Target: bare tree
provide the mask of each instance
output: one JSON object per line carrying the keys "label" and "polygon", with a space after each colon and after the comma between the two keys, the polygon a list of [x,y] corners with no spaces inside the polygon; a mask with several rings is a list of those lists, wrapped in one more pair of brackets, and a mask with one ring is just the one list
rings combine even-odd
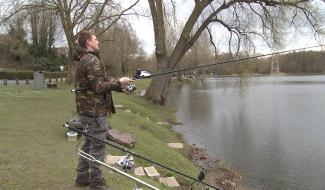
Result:
{"label": "bare tree", "polygon": [[[182,59],[175,68],[179,69],[183,69],[191,67],[194,68],[200,65],[205,65],[213,63],[214,59],[214,53],[216,53],[217,49],[215,45],[214,49],[215,47],[214,51],[210,44],[210,41],[208,32],[203,32],[202,34],[194,44],[186,53]],[[198,79],[199,75],[199,73],[205,73],[205,69],[195,69],[194,73],[196,78]],[[178,80],[182,80],[182,78],[181,73],[178,73]],[[191,71],[186,71],[187,74],[191,73]],[[211,71],[211,68],[207,68],[210,69]]]}
{"label": "bare tree", "polygon": [[[114,1],[106,0],[101,1],[99,0],[92,1],[90,0],[42,0],[34,1],[26,3],[22,0],[21,2],[17,3],[9,14],[5,16],[5,20],[18,13],[32,8],[37,7],[42,10],[47,11],[51,10],[56,12],[60,19],[65,36],[68,44],[69,49],[68,56],[69,54],[68,69],[68,81],[72,83],[74,76],[74,70],[75,64],[73,59],[75,52],[75,42],[77,38],[80,31],[87,30],[91,30],[95,28],[98,23],[105,22],[109,24],[100,31],[97,31],[97,36],[102,34],[125,15],[131,14],[130,11],[140,0],[135,0],[126,8],[122,8],[119,3],[115,3]],[[17,9],[17,4],[21,5]]]}
{"label": "bare tree", "polygon": [[[254,49],[254,38],[258,37],[266,42],[272,37],[276,30],[282,30],[278,23],[277,16],[281,12],[283,15],[282,19],[286,19],[292,26],[303,18],[316,34],[320,31],[319,27],[318,19],[316,15],[314,4],[307,0],[195,0],[192,11],[186,21],[176,44],[171,54],[168,54],[166,48],[166,26],[164,9],[165,5],[163,0],[148,0],[153,22],[155,43],[156,47],[155,52],[158,69],[158,72],[166,72],[174,69],[177,64],[182,58],[186,52],[190,49],[202,33],[209,26],[217,26],[222,27],[229,32],[228,38],[229,52],[233,51],[238,52],[242,46]],[[147,91],[146,96],[148,99],[156,103],[163,104],[165,103],[171,75],[162,75],[154,77]],[[174,2],[171,0],[167,2]]]}
{"label": "bare tree", "polygon": [[[186,66],[196,67],[200,65],[202,65],[211,64],[213,60],[212,58],[213,52],[211,51],[211,47],[209,43],[210,42],[207,31],[202,33],[202,34],[190,49],[189,54],[190,60],[190,64],[189,64]],[[196,68],[195,73],[196,78],[198,78],[199,74],[199,70],[197,69]]]}
{"label": "bare tree", "polygon": [[39,3],[38,7],[35,6],[30,8],[27,13],[28,13],[30,20],[30,26],[32,42],[32,47],[33,53],[37,56],[44,56],[49,53],[52,49],[54,45],[55,41],[55,35],[58,25],[57,27],[57,22],[58,20],[56,14],[53,10],[46,10],[42,9],[43,5],[44,2],[34,2],[35,4]]}
{"label": "bare tree", "polygon": [[[135,64],[135,60],[141,55],[141,51],[140,43],[136,35],[131,26],[127,23],[117,23],[114,28],[109,29],[100,36],[99,40],[102,40],[101,45],[101,59],[105,65],[108,70],[109,74],[115,76],[119,76],[124,75],[122,76],[132,75],[134,68],[133,64]],[[115,39],[111,41],[104,41],[109,38],[109,39]]]}

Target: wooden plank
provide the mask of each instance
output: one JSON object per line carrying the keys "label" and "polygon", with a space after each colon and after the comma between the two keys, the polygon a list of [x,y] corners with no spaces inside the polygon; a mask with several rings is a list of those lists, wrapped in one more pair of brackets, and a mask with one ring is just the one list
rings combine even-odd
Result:
{"label": "wooden plank", "polygon": [[154,166],[149,166],[151,167],[144,167],[144,169],[146,173],[149,177],[158,178],[160,177],[160,175],[157,170],[156,170]]}
{"label": "wooden plank", "polygon": [[160,178],[159,181],[165,185],[169,187],[180,187],[180,186],[176,179],[174,178],[176,177],[168,177],[164,178]]}
{"label": "wooden plank", "polygon": [[143,167],[138,167],[134,169],[134,174],[138,176],[145,176],[146,175]]}
{"label": "wooden plank", "polygon": [[184,147],[182,143],[167,143],[168,146],[175,149],[182,149]]}

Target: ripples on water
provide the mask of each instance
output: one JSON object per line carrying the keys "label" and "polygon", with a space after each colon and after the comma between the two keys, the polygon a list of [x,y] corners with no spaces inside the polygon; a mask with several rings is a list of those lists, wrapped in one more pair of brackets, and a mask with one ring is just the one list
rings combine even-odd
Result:
{"label": "ripples on water", "polygon": [[325,137],[325,76],[280,76],[276,77],[259,77],[245,78],[243,82],[234,77],[218,78],[210,78],[192,85],[186,85],[170,88],[167,105],[177,107],[176,118],[185,125],[173,127],[175,131],[182,133],[187,141],[207,148],[210,155],[229,162],[233,166],[241,171],[246,175],[248,184],[257,189],[325,189]]}

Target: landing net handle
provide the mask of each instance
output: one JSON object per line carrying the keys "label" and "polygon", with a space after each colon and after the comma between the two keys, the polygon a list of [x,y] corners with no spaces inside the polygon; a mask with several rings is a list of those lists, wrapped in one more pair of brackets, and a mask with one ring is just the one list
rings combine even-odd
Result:
{"label": "landing net handle", "polygon": [[130,179],[136,181],[136,182],[145,186],[153,190],[160,190],[160,189],[149,184],[135,177],[128,174],[127,173],[120,170],[110,165],[100,161],[96,159],[92,156],[90,155],[78,148],[77,153],[80,156],[92,162],[96,162],[112,170],[113,171],[118,173],[124,176],[125,176]]}

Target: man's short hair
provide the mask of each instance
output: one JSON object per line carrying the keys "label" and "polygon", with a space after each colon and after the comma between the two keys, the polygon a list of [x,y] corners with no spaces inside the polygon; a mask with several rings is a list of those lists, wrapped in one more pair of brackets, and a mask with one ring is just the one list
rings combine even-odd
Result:
{"label": "man's short hair", "polygon": [[95,35],[93,32],[89,31],[83,31],[79,33],[78,38],[78,42],[80,46],[85,47],[86,47],[87,40],[91,40],[93,35]]}

